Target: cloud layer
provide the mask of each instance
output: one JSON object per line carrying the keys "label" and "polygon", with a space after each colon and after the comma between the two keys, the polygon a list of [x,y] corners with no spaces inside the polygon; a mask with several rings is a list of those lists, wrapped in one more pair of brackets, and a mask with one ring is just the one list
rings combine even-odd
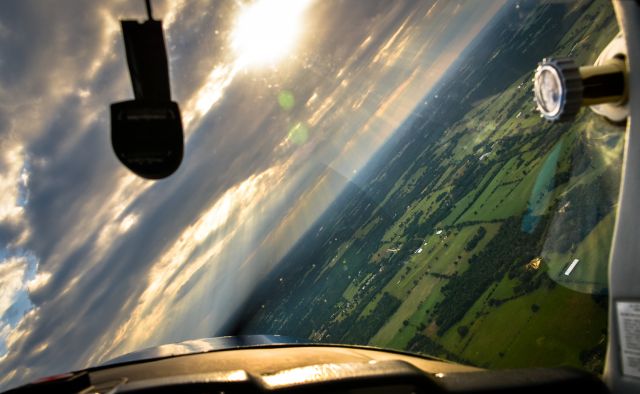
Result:
{"label": "cloud layer", "polygon": [[[313,1],[301,15],[305,19],[293,50],[277,63],[254,69],[229,48],[236,19],[249,4],[225,1],[154,1],[156,17],[164,17],[174,99],[181,103],[187,136],[185,161],[173,177],[154,183],[138,179],[119,164],[110,149],[108,104],[132,98],[118,19],[145,16],[142,3],[119,0],[91,3],[70,1],[42,2],[17,0],[4,2],[0,22],[0,253],[0,374],[5,388],[48,374],[86,367],[139,348],[217,334],[255,286],[315,220],[350,179],[399,126],[467,44],[497,11],[499,3],[461,9],[449,1],[404,2],[372,1],[339,2]],[[334,172],[342,175],[343,183],[327,181]],[[465,22],[466,30],[451,28]]]}

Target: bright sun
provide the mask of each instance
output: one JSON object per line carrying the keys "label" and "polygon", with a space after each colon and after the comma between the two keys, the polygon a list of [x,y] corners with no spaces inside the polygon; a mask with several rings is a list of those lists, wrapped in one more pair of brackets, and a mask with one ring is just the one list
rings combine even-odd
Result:
{"label": "bright sun", "polygon": [[240,14],[233,32],[231,44],[238,57],[239,64],[244,67],[258,65],[273,64],[289,52],[293,47],[300,33],[302,15],[310,0],[259,0],[244,8]]}

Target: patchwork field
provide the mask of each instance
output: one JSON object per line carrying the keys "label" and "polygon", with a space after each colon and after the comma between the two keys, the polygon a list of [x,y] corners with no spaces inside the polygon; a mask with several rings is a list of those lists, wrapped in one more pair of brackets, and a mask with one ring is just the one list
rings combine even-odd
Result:
{"label": "patchwork field", "polygon": [[516,23],[509,22],[520,14],[513,9],[489,30],[479,43],[462,56],[449,78],[427,96],[428,105],[419,105],[406,126],[407,132],[382,151],[370,164],[373,175],[350,186],[284,260],[278,276],[285,277],[284,284],[265,291],[263,306],[248,326],[247,333],[275,333],[325,342],[363,344],[394,348],[486,367],[499,368],[532,366],[573,365],[600,373],[606,344],[607,310],[607,261],[615,215],[623,137],[619,129],[584,109],[573,123],[556,125],[542,121],[534,111],[531,78],[537,61],[547,55],[571,55],[583,63],[592,62],[618,29],[608,1],[538,4]]}

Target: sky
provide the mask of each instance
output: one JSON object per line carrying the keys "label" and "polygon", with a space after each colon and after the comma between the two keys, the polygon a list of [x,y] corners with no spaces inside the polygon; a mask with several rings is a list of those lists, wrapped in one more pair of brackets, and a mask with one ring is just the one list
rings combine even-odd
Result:
{"label": "sky", "polygon": [[99,2],[6,0],[0,11],[0,372],[0,388],[8,388],[42,376],[97,365],[119,355],[150,346],[224,334],[222,330],[250,293],[392,134],[502,6],[503,0],[490,2],[352,0],[154,1],[154,17],[163,19],[173,99],[180,104],[185,131],[185,159],[176,173],[163,181],[147,181],[134,175],[118,162],[110,146],[109,104],[133,98],[118,20],[145,18],[144,1],[108,0]]}

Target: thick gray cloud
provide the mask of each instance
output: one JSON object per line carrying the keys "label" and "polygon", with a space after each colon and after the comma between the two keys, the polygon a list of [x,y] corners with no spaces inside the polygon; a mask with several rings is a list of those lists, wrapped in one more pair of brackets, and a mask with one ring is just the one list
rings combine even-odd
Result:
{"label": "thick gray cloud", "polygon": [[[453,57],[441,61],[422,36],[442,34],[443,25],[418,23],[413,30],[402,27],[406,23],[426,21],[435,3],[441,17],[455,17],[457,11],[445,2],[321,1],[310,4],[299,48],[274,68],[237,70],[229,43],[236,15],[244,5],[234,2],[156,2],[156,17],[165,16],[174,97],[180,101],[188,126],[185,162],[170,179],[153,183],[135,178],[118,163],[110,148],[108,103],[132,98],[117,18],[143,15],[141,3],[115,0],[96,3],[7,1],[0,15],[0,155],[0,192],[9,197],[0,200],[0,267],[11,267],[2,286],[16,288],[14,301],[28,299],[26,311],[15,307],[0,324],[0,373],[5,388],[47,374],[84,367],[137,348],[218,333],[255,284],[273,266],[345,184],[332,181],[315,191],[319,180],[336,171],[349,176],[390,135],[436,79],[420,82],[419,70],[433,64],[441,76]],[[203,89],[211,84],[222,97],[198,112],[198,99],[208,98]],[[283,110],[277,98],[284,91],[293,94],[296,105]],[[447,34],[449,43],[463,45],[470,37]]]}

